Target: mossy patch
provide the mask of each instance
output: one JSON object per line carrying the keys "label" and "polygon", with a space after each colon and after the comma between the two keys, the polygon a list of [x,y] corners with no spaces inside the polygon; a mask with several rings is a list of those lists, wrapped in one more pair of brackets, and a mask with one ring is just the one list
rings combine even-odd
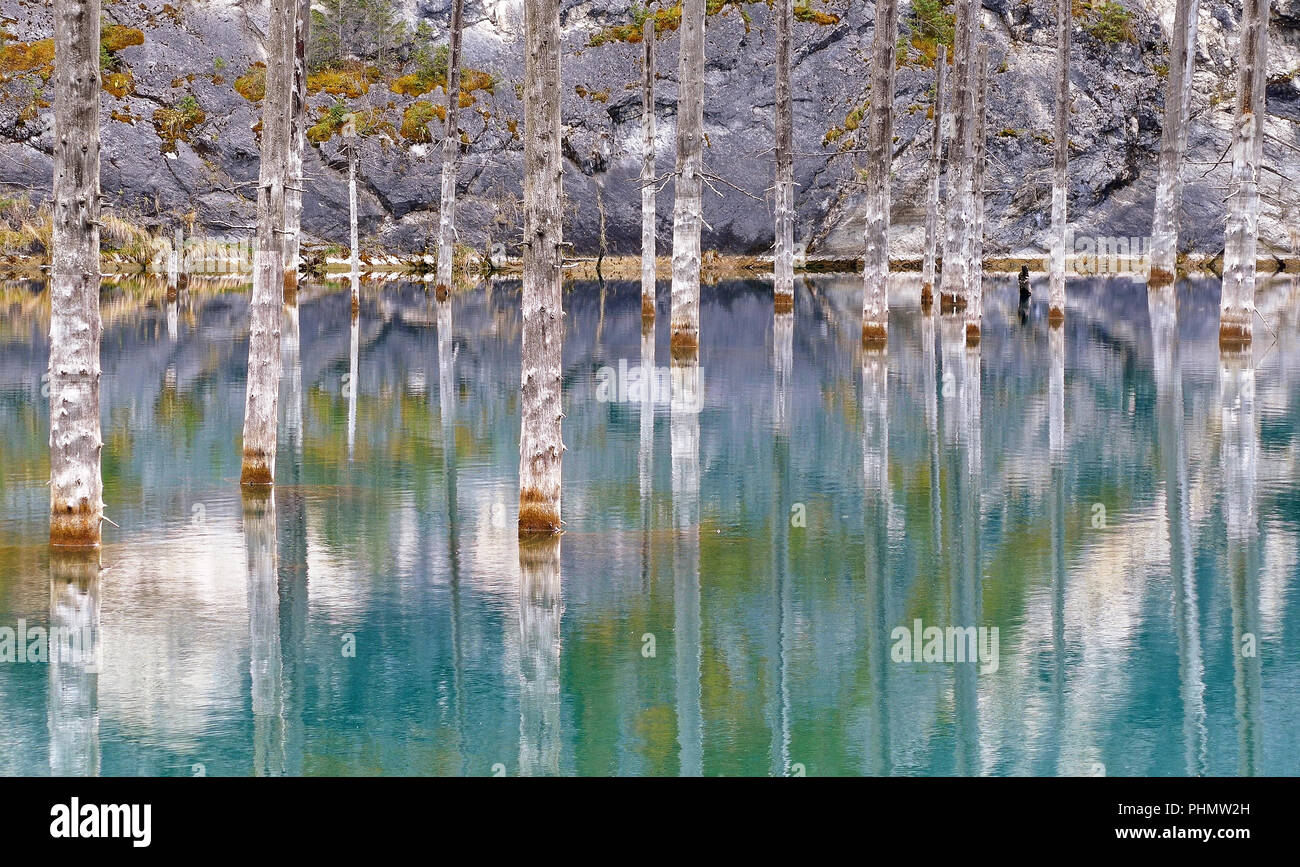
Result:
{"label": "mossy patch", "polygon": [[434,104],[424,100],[418,100],[404,110],[400,130],[400,134],[403,138],[416,143],[429,143],[434,139],[427,125],[435,119],[446,121],[446,111],[444,106]]}
{"label": "mossy patch", "polygon": [[233,85],[234,89],[242,96],[251,102],[259,102],[264,98],[266,83],[266,66],[264,62],[255,62],[246,73],[236,78]]}
{"label": "mossy patch", "polygon": [[7,76],[18,74],[35,74],[47,80],[53,75],[54,46],[52,38],[30,42],[13,42],[5,44],[0,50],[0,72]]}
{"label": "mossy patch", "polygon": [[161,141],[163,153],[176,153],[178,141],[190,141],[190,133],[197,127],[206,121],[206,115],[193,95],[185,95],[173,108],[161,108],[155,111],[152,117],[152,122]]}
{"label": "mossy patch", "polygon": [[1073,17],[1080,20],[1081,30],[1105,44],[1112,44],[1124,41],[1136,43],[1137,39],[1133,24],[1133,14],[1121,4],[1110,0],[1072,0],[1071,11]]}
{"label": "mossy patch", "polygon": [[793,17],[798,21],[815,24],[821,26],[831,26],[839,23],[841,19],[837,14],[815,9],[811,2],[796,4],[793,9]]}

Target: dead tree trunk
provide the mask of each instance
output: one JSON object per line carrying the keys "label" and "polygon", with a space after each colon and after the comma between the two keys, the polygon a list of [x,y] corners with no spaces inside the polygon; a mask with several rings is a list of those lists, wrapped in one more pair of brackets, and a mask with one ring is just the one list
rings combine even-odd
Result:
{"label": "dead tree trunk", "polygon": [[1175,279],[1178,241],[1178,221],[1182,190],[1180,174],[1187,144],[1187,125],[1191,98],[1196,47],[1199,0],[1177,0],[1173,29],[1170,40],[1170,54],[1153,217],[1149,282],[1156,287],[1171,283]]}
{"label": "dead tree trunk", "polygon": [[519,534],[558,533],[561,527],[562,395],[561,390],[563,319],[561,288],[562,200],[562,173],[560,139],[561,37],[558,0],[525,0],[524,13],[526,56],[524,83],[524,224],[522,338]]}
{"label": "dead tree trunk", "polygon": [[890,188],[893,147],[893,105],[897,42],[898,0],[876,0],[872,51],[870,103],[867,139],[865,246],[862,345],[882,345],[887,341],[889,264]]}
{"label": "dead tree trunk", "polygon": [[958,0],[954,41],[954,83],[950,104],[954,125],[950,144],[947,215],[942,262],[940,304],[942,313],[965,311],[967,303],[967,291],[970,278],[967,241],[973,220],[973,179],[972,170],[974,139],[974,89],[973,84],[976,40],[979,29],[979,5],[977,0]]}
{"label": "dead tree trunk", "polygon": [[100,279],[99,192],[100,0],[58,0],[55,9],[55,63],[53,201],[49,390],[50,410],[50,543],[61,546],[99,546],[101,538],[102,498],[100,400],[100,342],[102,325],[99,304]]}
{"label": "dead tree trunk", "polygon": [[679,95],[677,118],[677,152],[674,191],[674,228],[673,233],[670,350],[679,357],[696,357],[698,352],[703,182],[702,170],[704,77],[705,55],[705,0],[683,0],[680,30]]}
{"label": "dead tree trunk", "polygon": [[293,75],[288,163],[288,177],[286,191],[286,233],[284,237],[284,266],[285,270],[284,301],[288,304],[296,304],[298,276],[300,265],[300,238],[303,192],[305,181],[303,165],[306,123],[307,93],[306,87],[307,73],[306,59],[311,17],[310,0],[296,0],[294,35],[291,46]]}
{"label": "dead tree trunk", "polygon": [[978,48],[975,74],[974,155],[972,170],[973,219],[970,234],[970,282],[966,332],[968,346],[977,346],[980,340],[982,316],[983,243],[985,214],[984,183],[985,179],[987,143],[986,115],[988,61],[988,45],[982,45]]}
{"label": "dead tree trunk", "polygon": [[250,329],[241,485],[273,485],[277,435],[277,407],[280,372],[280,344],[281,310],[286,273],[284,262],[285,203],[293,77],[290,46],[293,36],[297,5],[293,0],[271,0],[268,26],[266,88],[263,103],[258,201],[258,223],[252,297],[250,305]]}
{"label": "dead tree trunk", "polygon": [[947,112],[947,47],[940,44],[935,62],[935,93],[932,107],[933,123],[931,134],[931,148],[928,166],[927,206],[925,228],[921,299],[923,307],[928,310],[932,304],[935,279],[940,205],[940,184],[944,153],[945,127]]}
{"label": "dead tree trunk", "polygon": [[350,256],[351,319],[355,319],[359,316],[360,298],[359,287],[360,277],[358,213],[357,175],[359,156],[359,140],[355,125],[355,117],[351,117],[345,125],[344,136],[348,165]]}
{"label": "dead tree trunk", "polygon": [[655,18],[650,14],[643,24],[642,41],[643,45],[642,64],[642,170],[641,178],[642,212],[642,261],[641,272],[643,325],[654,320],[656,315],[656,203],[655,150],[656,126],[654,95],[655,71]]}
{"label": "dead tree trunk", "polygon": [[1052,208],[1049,307],[1049,324],[1063,324],[1066,301],[1066,254],[1069,128],[1070,101],[1069,96],[1069,66],[1071,42],[1071,0],[1057,0],[1057,61]]}
{"label": "dead tree trunk", "polygon": [[775,128],[775,155],[774,212],[775,224],[774,253],[774,307],[777,314],[793,311],[794,292],[793,253],[795,215],[792,140],[793,115],[791,93],[791,36],[793,28],[793,0],[778,0],[776,12]]}
{"label": "dead tree trunk", "polygon": [[458,124],[461,65],[461,39],[463,15],[463,0],[453,0],[449,33],[449,52],[446,94],[445,129],[443,143],[443,154],[435,298],[440,301],[445,300],[450,292],[453,280],[454,244],[455,233],[454,222],[457,173],[457,161],[460,146]]}
{"label": "dead tree trunk", "polygon": [[1237,78],[1236,121],[1233,133],[1232,191],[1226,232],[1221,302],[1220,349],[1238,349],[1251,341],[1254,310],[1257,233],[1259,202],[1258,183],[1263,147],[1269,0],[1244,0]]}

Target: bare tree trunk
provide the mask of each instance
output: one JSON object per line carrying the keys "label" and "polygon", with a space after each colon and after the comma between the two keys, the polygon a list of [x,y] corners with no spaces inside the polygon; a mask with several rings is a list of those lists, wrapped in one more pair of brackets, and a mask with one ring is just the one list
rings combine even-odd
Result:
{"label": "bare tree trunk", "polygon": [[972,166],[974,142],[974,89],[973,85],[976,41],[979,30],[979,5],[977,0],[958,0],[954,40],[954,83],[950,103],[954,125],[949,154],[948,200],[941,274],[940,308],[942,313],[960,312],[966,309],[969,280],[969,263],[966,242],[974,219]]}
{"label": "bare tree trunk", "polygon": [[350,120],[346,126],[345,131],[349,176],[349,210],[350,258],[351,318],[355,320],[359,316],[360,298],[359,288],[360,276],[357,177],[359,150],[359,141],[355,128],[355,120]]}
{"label": "bare tree trunk", "polygon": [[654,320],[656,315],[656,258],[657,254],[656,231],[656,196],[655,161],[656,124],[654,94],[655,74],[655,17],[649,14],[643,25],[642,86],[642,262],[641,271],[643,324]]}
{"label": "bare tree trunk", "polygon": [[776,313],[784,313],[793,311],[794,293],[793,255],[795,209],[794,194],[792,140],[793,117],[791,95],[791,35],[793,28],[793,0],[777,0],[776,26],[775,117],[775,161],[774,206],[775,228],[774,253],[774,305]]}
{"label": "bare tree trunk", "polygon": [[974,157],[972,168],[973,221],[970,227],[970,251],[969,255],[970,271],[966,334],[968,346],[978,346],[980,339],[982,316],[983,243],[985,213],[984,183],[986,171],[987,134],[986,129],[987,78],[988,72],[988,45],[980,45],[977,52],[975,80]]}
{"label": "bare tree trunk", "polygon": [[1221,303],[1220,349],[1237,349],[1251,341],[1254,310],[1257,228],[1259,205],[1258,182],[1263,146],[1269,0],[1244,0],[1237,79],[1236,120],[1233,136],[1232,194],[1226,231]]}
{"label": "bare tree trunk", "polygon": [[99,195],[100,0],[58,0],[55,10],[55,90],[51,304],[49,375],[50,415],[50,543],[62,546],[99,546],[101,537],[102,499],[100,400],[100,342],[102,326],[99,305],[100,278]]}
{"label": "bare tree trunk", "polygon": [[1152,227],[1149,284],[1159,287],[1175,280],[1178,242],[1178,225],[1182,188],[1180,174],[1187,144],[1187,124],[1190,107],[1197,40],[1197,21],[1200,0],[1176,0],[1175,16],[1170,41],[1170,53]]}
{"label": "bare tree trunk", "polygon": [[290,0],[271,0],[268,28],[266,88],[263,105],[259,183],[257,244],[250,309],[250,329],[241,485],[273,485],[277,437],[277,406],[281,363],[280,346],[281,312],[285,274],[284,259],[285,201],[293,78],[290,47],[298,5]]}
{"label": "bare tree trunk", "polygon": [[562,201],[562,172],[560,146],[561,33],[559,19],[559,0],[525,0],[524,14],[526,53],[524,93],[525,128],[524,145],[524,226],[522,338],[519,534],[560,532],[561,525],[562,403],[561,377],[563,326],[561,285]]}
{"label": "bare tree trunk", "polygon": [[931,148],[928,166],[927,206],[925,228],[921,299],[923,308],[929,309],[933,301],[933,292],[935,283],[940,199],[940,181],[943,162],[947,105],[947,47],[941,44],[938,48],[938,55],[935,62],[935,93],[932,107],[933,123],[931,134]]}
{"label": "bare tree trunk", "polygon": [[458,156],[460,146],[458,124],[461,69],[461,39],[463,15],[463,0],[453,0],[449,33],[449,52],[445,107],[446,105],[437,258],[437,268],[435,296],[438,301],[444,301],[450,292],[453,281],[454,244],[455,233],[454,222]]}
{"label": "bare tree trunk", "polygon": [[296,0],[293,38],[291,46],[293,71],[288,160],[288,176],[286,192],[286,225],[284,239],[284,302],[290,304],[296,303],[297,286],[300,263],[300,235],[304,183],[303,155],[305,144],[307,97],[307,67],[306,60],[311,18],[310,0]]}
{"label": "bare tree trunk", "polygon": [[683,0],[680,31],[679,90],[677,120],[677,152],[674,191],[674,229],[673,233],[670,350],[679,357],[694,357],[698,354],[703,182],[702,170],[705,45],[705,0]]}
{"label": "bare tree trunk", "polygon": [[873,30],[870,102],[867,142],[865,240],[862,345],[881,345],[887,341],[889,264],[890,188],[893,148],[893,105],[897,42],[898,0],[877,0]]}
{"label": "bare tree trunk", "polygon": [[1063,324],[1066,301],[1066,250],[1068,174],[1069,124],[1070,103],[1069,92],[1069,67],[1071,43],[1071,0],[1057,0],[1057,65],[1052,206],[1049,307],[1049,324]]}

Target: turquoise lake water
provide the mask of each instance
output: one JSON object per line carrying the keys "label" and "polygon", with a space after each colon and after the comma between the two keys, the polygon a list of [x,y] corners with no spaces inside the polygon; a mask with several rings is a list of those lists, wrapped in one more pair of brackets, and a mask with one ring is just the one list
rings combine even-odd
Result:
{"label": "turquoise lake water", "polygon": [[[0,344],[0,628],[68,626],[87,636],[88,652],[71,659],[0,663],[0,774],[1163,775],[1300,774],[1300,286],[1283,278],[1261,288],[1254,348],[1228,357],[1217,347],[1217,283],[1193,281],[1161,295],[1124,279],[1072,281],[1065,328],[1048,329],[1045,282],[1021,312],[1014,277],[988,279],[982,344],[968,349],[961,321],[922,314],[914,276],[894,286],[887,353],[860,348],[860,277],[822,276],[799,282],[793,317],[773,317],[770,282],[726,282],[703,289],[698,410],[619,391],[644,360],[669,380],[667,284],[653,341],[642,344],[639,284],[575,284],[565,292],[563,537],[521,552],[516,537],[520,358],[519,284],[505,281],[456,295],[442,310],[418,284],[367,285],[355,330],[341,287],[305,287],[296,320],[286,319],[277,484],[271,497],[243,497],[238,484],[247,346],[247,292],[196,286],[175,305],[141,288],[105,286],[102,395],[106,524],[100,566],[52,560],[48,545],[48,403],[41,392],[49,314],[35,287],[6,287]],[[905,659],[920,628],[984,628],[986,658]]]}

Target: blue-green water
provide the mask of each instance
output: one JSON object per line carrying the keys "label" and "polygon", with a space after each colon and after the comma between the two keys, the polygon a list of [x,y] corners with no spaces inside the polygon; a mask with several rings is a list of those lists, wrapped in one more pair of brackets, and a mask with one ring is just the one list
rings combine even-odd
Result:
{"label": "blue-green water", "polygon": [[[989,280],[981,346],[968,350],[960,323],[921,314],[915,281],[896,286],[886,355],[861,350],[859,279],[821,277],[799,285],[793,321],[773,322],[770,282],[706,286],[701,313],[701,411],[606,398],[606,376],[642,364],[639,285],[576,285],[566,292],[563,535],[555,549],[520,550],[514,533],[518,476],[519,286],[507,282],[455,296],[442,314],[420,286],[368,288],[353,342],[346,292],[308,288],[286,345],[278,481],[272,500],[242,499],[238,481],[247,337],[246,294],[197,288],[174,308],[139,289],[105,288],[103,410],[106,529],[101,572],[51,561],[48,545],[48,404],[41,394],[49,312],[33,289],[7,287],[0,353],[0,627],[79,626],[93,634],[91,661],[0,662],[0,772],[132,774],[1294,774],[1300,771],[1300,491],[1300,292],[1284,281],[1260,291],[1261,324],[1249,356],[1220,356],[1215,284],[1180,284],[1175,300],[1124,280],[1073,282],[1066,327],[1048,330],[1043,286],[1021,321],[1013,278]],[[896,628],[997,627],[997,655],[984,663],[900,660]],[[653,360],[667,372],[667,304],[662,302]]]}

